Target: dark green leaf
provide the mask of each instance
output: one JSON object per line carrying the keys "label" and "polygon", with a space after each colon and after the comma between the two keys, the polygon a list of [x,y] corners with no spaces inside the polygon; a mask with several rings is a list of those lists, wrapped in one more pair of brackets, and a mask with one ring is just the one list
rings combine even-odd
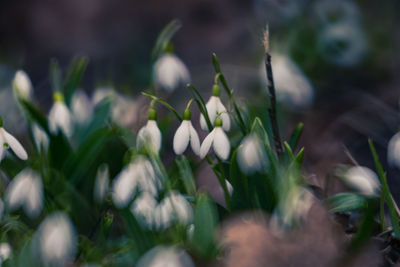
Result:
{"label": "dark green leaf", "polygon": [[180,21],[178,20],[173,20],[167,25],[165,27],[161,32],[158,37],[152,52],[152,60],[154,60],[161,55],[165,51],[173,36],[181,27],[182,25]]}
{"label": "dark green leaf", "polygon": [[206,122],[210,132],[213,128],[212,124],[209,118],[205,103],[203,99],[198,91],[193,85],[189,84],[187,86],[192,92],[194,96],[194,98],[198,106],[200,111],[203,115],[206,121]]}
{"label": "dark green leaf", "polygon": [[288,143],[289,143],[290,146],[293,152],[295,150],[297,146],[303,130],[304,124],[300,122],[296,127],[292,133]]}
{"label": "dark green leaf", "polygon": [[367,200],[362,196],[357,194],[351,193],[339,193],[327,199],[328,204],[331,212],[335,213],[336,212],[342,212],[360,209],[363,209],[367,207]]}
{"label": "dark green leaf", "polygon": [[184,120],[182,118],[176,110],[165,100],[156,96],[143,92],[142,93],[143,95],[148,97],[158,102],[163,105],[167,108],[177,117],[179,121],[180,121]]}

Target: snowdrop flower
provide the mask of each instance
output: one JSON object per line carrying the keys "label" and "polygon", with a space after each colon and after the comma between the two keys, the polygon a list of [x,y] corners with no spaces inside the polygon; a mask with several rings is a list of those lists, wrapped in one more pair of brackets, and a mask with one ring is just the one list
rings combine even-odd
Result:
{"label": "snowdrop flower", "polygon": [[71,107],[72,115],[74,119],[74,121],[80,124],[84,124],[90,121],[92,117],[93,113],[93,109],[94,107],[91,100],[88,97],[85,92],[81,90],[77,90],[72,97],[71,103]]}
{"label": "snowdrop flower", "polygon": [[55,92],[53,96],[54,98],[54,103],[49,113],[48,120],[49,118],[49,126],[50,130],[53,134],[57,134],[60,129],[63,132],[65,136],[70,137],[72,134],[73,129],[72,118],[71,114],[67,106],[65,105],[63,95],[59,92]]}
{"label": "snowdrop flower", "polygon": [[[314,97],[314,90],[310,81],[297,64],[287,56],[282,54],[272,54],[272,65],[274,73],[274,80],[276,91],[277,99],[289,108],[307,108],[312,104]],[[260,66],[260,75],[262,84],[266,86],[267,84],[267,80],[265,72],[265,64],[263,61]]]}
{"label": "snowdrop flower", "polygon": [[156,118],[156,112],[152,107],[149,111],[147,124],[139,130],[137,137],[136,143],[138,148],[144,147],[147,146],[151,148],[153,150],[158,153],[161,147],[161,133],[157,125]]}
{"label": "snowdrop flower", "polygon": [[153,248],[144,254],[139,260],[136,266],[139,267],[196,267],[189,255],[182,249],[175,247],[171,247],[160,245]]}
{"label": "snowdrop flower", "polygon": [[45,265],[56,266],[65,266],[68,262],[72,260],[76,252],[77,242],[77,237],[73,226],[67,215],[63,212],[55,212],[47,217],[41,224],[37,232],[36,232],[34,241],[36,242],[34,248],[37,249],[42,260]]}
{"label": "snowdrop flower", "polygon": [[8,209],[11,211],[18,209],[19,207],[23,207],[24,211],[30,218],[34,218],[38,216],[41,211],[43,203],[43,188],[41,180],[39,174],[34,171],[30,169],[24,169],[11,181],[7,188],[5,195],[5,199]]}
{"label": "snowdrop flower", "polygon": [[267,159],[265,152],[263,148],[264,147],[257,135],[253,133],[245,137],[242,141],[238,149],[237,158],[238,163],[241,170],[246,174],[251,174],[257,171],[262,171],[266,166],[268,164]]}
{"label": "snowdrop flower", "polygon": [[21,159],[23,160],[27,160],[28,156],[26,151],[25,150],[16,138],[7,132],[3,127],[3,122],[1,116],[0,118],[0,161],[4,158],[5,154],[7,148],[11,148],[16,155]]}
{"label": "snowdrop flower", "polygon": [[151,230],[154,224],[154,213],[156,209],[158,203],[157,202],[153,195],[147,192],[144,192],[140,194],[140,195],[133,203],[131,207],[131,211],[142,226],[143,227]]}
{"label": "snowdrop flower", "polygon": [[12,252],[12,250],[11,246],[7,243],[3,242],[4,243],[0,243],[0,267],[4,261],[9,258]]}
{"label": "snowdrop flower", "polygon": [[32,133],[35,144],[39,152],[42,148],[47,151],[49,144],[49,140],[48,136],[44,130],[36,123],[33,123],[32,126]]}
{"label": "snowdrop flower", "polygon": [[154,73],[154,80],[157,86],[165,89],[166,91],[171,92],[175,90],[179,85],[184,85],[190,82],[190,75],[188,70],[184,63],[176,56],[170,53],[167,53],[158,58],[154,65],[153,71]]}
{"label": "snowdrop flower", "polygon": [[184,119],[179,127],[176,132],[173,141],[173,147],[174,151],[177,155],[181,155],[186,149],[190,142],[193,152],[197,155],[201,154],[200,153],[200,142],[199,137],[191,122],[191,113],[189,109],[186,109],[184,113]]}
{"label": "snowdrop flower", "polygon": [[168,194],[156,208],[154,212],[154,222],[157,229],[162,230],[167,228],[175,222],[177,222],[183,225],[187,225],[191,223],[193,219],[193,213],[192,208],[186,199],[181,195],[178,192],[172,191],[168,193]]}
{"label": "snowdrop flower", "polygon": [[29,101],[32,97],[33,93],[32,84],[30,79],[26,72],[22,70],[18,70],[15,74],[12,84],[14,96],[18,99],[19,98]]}
{"label": "snowdrop flower", "polygon": [[222,128],[222,121],[220,117],[218,117],[215,121],[215,125],[214,129],[210,132],[204,140],[201,146],[200,151],[200,157],[203,158],[206,156],[212,145],[216,155],[220,157],[221,159],[226,160],[228,159],[230,151],[230,145],[229,140]]}
{"label": "snowdrop flower", "polygon": [[109,169],[107,164],[102,164],[98,169],[97,174],[95,179],[94,192],[93,191],[94,196],[94,200],[98,203],[102,203],[106,197],[109,187]]}
{"label": "snowdrop flower", "polygon": [[397,133],[391,138],[388,144],[387,154],[388,162],[390,166],[394,166],[398,168],[400,168],[400,133]]}
{"label": "snowdrop flower", "polygon": [[158,191],[161,187],[161,182],[155,174],[154,169],[150,161],[143,156],[138,156],[128,165],[124,168],[118,176],[114,179],[112,189],[112,198],[114,203],[116,207],[121,208],[126,207],[133,198],[137,189],[143,192],[148,192],[154,196],[158,196]]}
{"label": "snowdrop flower", "polygon": [[367,196],[374,196],[379,192],[380,188],[380,183],[378,178],[375,172],[366,167],[356,166],[350,168],[344,175],[344,182],[356,190],[363,194]]}
{"label": "snowdrop flower", "polygon": [[[220,99],[220,87],[216,84],[214,84],[212,91],[212,95],[207,103],[206,102],[206,107],[209,118],[212,125],[215,125],[215,121],[219,115],[221,117],[223,124],[223,128],[225,131],[229,131],[231,123],[230,118],[225,107],[222,103]],[[209,130],[205,119],[203,115],[204,114],[200,114],[200,125],[203,130]]]}

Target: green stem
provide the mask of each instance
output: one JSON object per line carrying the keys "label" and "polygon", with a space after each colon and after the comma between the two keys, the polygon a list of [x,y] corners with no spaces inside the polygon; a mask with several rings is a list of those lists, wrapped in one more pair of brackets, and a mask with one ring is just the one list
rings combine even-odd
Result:
{"label": "green stem", "polygon": [[380,195],[380,216],[381,228],[382,232],[386,230],[385,216],[384,205],[384,197],[383,190]]}
{"label": "green stem", "polygon": [[[227,187],[226,182],[224,177],[221,176],[222,172],[217,170],[213,162],[209,156],[207,155],[206,157],[207,161],[217,177],[218,180],[224,192],[224,197],[226,205],[226,209],[230,212],[231,211],[230,204],[230,197],[229,192]],[[222,166],[221,163],[221,162],[219,162],[220,164],[218,165]]]}

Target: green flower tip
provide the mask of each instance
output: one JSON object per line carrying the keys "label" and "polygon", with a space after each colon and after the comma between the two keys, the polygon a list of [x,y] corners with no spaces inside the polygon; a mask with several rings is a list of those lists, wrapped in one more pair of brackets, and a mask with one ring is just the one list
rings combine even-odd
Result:
{"label": "green flower tip", "polygon": [[3,127],[3,121],[1,115],[0,118],[0,127]]}
{"label": "green flower tip", "polygon": [[64,100],[64,98],[61,92],[54,92],[53,97],[54,102],[63,102]]}
{"label": "green flower tip", "polygon": [[155,109],[151,108],[150,108],[148,112],[148,120],[156,120],[157,116],[157,113]]}
{"label": "green flower tip", "polygon": [[214,84],[212,90],[212,96],[220,97],[218,96],[220,96],[220,88],[218,84]]}
{"label": "green flower tip", "polygon": [[217,127],[222,127],[222,119],[219,117],[217,117],[214,123],[214,126]]}
{"label": "green flower tip", "polygon": [[183,117],[184,120],[191,120],[191,111],[189,109],[185,109]]}

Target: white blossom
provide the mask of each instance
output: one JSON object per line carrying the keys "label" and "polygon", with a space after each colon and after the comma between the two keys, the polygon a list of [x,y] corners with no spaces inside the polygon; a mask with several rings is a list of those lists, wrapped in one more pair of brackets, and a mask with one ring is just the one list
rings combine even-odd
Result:
{"label": "white blossom", "polygon": [[76,122],[80,124],[84,124],[90,122],[91,119],[93,115],[93,112],[94,106],[92,102],[88,97],[85,92],[81,90],[77,90],[73,95],[71,101],[71,109],[74,120]]}
{"label": "white blossom", "polygon": [[214,150],[214,151],[221,159],[226,160],[228,159],[230,151],[230,145],[229,140],[223,129],[220,124],[221,123],[216,123],[216,124],[214,128],[206,137],[201,145],[200,152],[200,157],[203,158],[206,156],[212,145]]}
{"label": "white blossom", "polygon": [[389,165],[394,166],[395,166],[398,168],[400,168],[400,133],[397,133],[391,138],[388,144],[387,153],[387,157]]}
{"label": "white blossom", "polygon": [[41,179],[38,173],[30,169],[24,169],[10,182],[7,188],[5,195],[5,199],[7,206],[7,208],[11,211],[15,210],[23,206],[24,211],[29,217],[33,218],[37,217],[40,213],[42,209],[43,203],[43,188]]}
{"label": "white blossom", "polygon": [[184,63],[176,56],[170,53],[167,53],[158,58],[154,65],[153,71],[154,73],[154,81],[156,85],[164,89],[169,92],[174,91],[178,86],[186,84],[190,82],[190,75],[188,70]]}
{"label": "white blossom", "polygon": [[366,167],[358,166],[354,166],[349,169],[344,175],[344,182],[350,186],[354,189],[365,195],[369,196],[373,196],[377,194],[380,189],[380,183],[378,178],[375,172],[370,169]]}
{"label": "white blossom", "polygon": [[147,192],[142,192],[138,198],[134,200],[134,201],[131,207],[131,211],[142,226],[143,227],[148,229],[152,229],[154,224],[154,213],[156,209],[158,203],[157,202],[153,195]]}
{"label": "white blossom", "polygon": [[109,189],[109,172],[108,165],[106,164],[102,164],[98,169],[97,174],[95,180],[94,191],[94,198],[97,203],[102,203],[106,197]]}
{"label": "white blossom", "polygon": [[[213,126],[215,123],[215,121],[218,116],[222,119],[223,128],[225,131],[229,131],[231,125],[230,118],[225,107],[220,100],[219,93],[216,97],[213,92],[213,94],[210,98],[206,104],[207,113],[211,123]],[[200,125],[203,130],[207,131],[208,127],[205,119],[203,115],[204,114],[200,114]]]}
{"label": "white blossom", "polygon": [[36,242],[34,248],[38,250],[41,259],[46,266],[65,266],[72,261],[76,252],[77,244],[77,236],[71,221],[65,213],[58,211],[46,217],[39,227],[38,231],[36,232],[34,241]]}
{"label": "white blossom", "polygon": [[136,266],[139,267],[194,267],[195,265],[189,255],[182,249],[175,247],[171,247],[159,245],[153,248],[144,254],[139,260]]}
{"label": "white blossom", "polygon": [[155,120],[151,120],[149,119],[146,124],[146,125],[141,128],[138,133],[136,143],[138,148],[146,146],[149,147],[158,153],[160,151],[161,145],[161,133],[159,129]]}
{"label": "white blossom", "polygon": [[32,126],[32,133],[35,144],[38,150],[40,151],[42,147],[46,150],[48,149],[49,143],[49,139],[47,134],[37,123],[33,123]]}
{"label": "white blossom", "polygon": [[4,158],[6,150],[9,148],[16,154],[16,156],[23,160],[27,160],[28,156],[27,153],[23,147],[17,139],[5,130],[2,126],[2,120],[0,116],[0,161]]}
{"label": "white blossom", "polygon": [[4,242],[3,242],[1,243],[0,244],[0,266],[2,266],[2,263],[9,258],[12,252],[12,248],[11,247],[8,243]]}
{"label": "white blossom", "polygon": [[200,153],[200,142],[199,137],[190,120],[183,120],[176,132],[173,141],[173,147],[174,151],[177,155],[181,155],[186,149],[190,142],[193,152],[197,155],[201,154]]}
{"label": "white blossom", "polygon": [[61,130],[65,136],[70,137],[72,136],[73,130],[73,124],[71,112],[65,104],[62,96],[59,92],[54,94],[55,101],[51,109],[50,110],[48,117],[49,123],[49,127],[50,131],[54,134],[57,134],[59,130]]}
{"label": "white blossom", "polygon": [[250,134],[243,139],[238,149],[237,156],[237,161],[241,170],[246,174],[251,174],[257,171],[262,171],[268,164],[267,158],[264,149],[263,145],[259,138],[256,134]]}
{"label": "white blossom", "polygon": [[26,72],[22,70],[18,70],[15,74],[12,84],[14,96],[18,98],[21,98],[28,101],[32,98],[33,94],[33,89],[31,81],[29,77]]}

